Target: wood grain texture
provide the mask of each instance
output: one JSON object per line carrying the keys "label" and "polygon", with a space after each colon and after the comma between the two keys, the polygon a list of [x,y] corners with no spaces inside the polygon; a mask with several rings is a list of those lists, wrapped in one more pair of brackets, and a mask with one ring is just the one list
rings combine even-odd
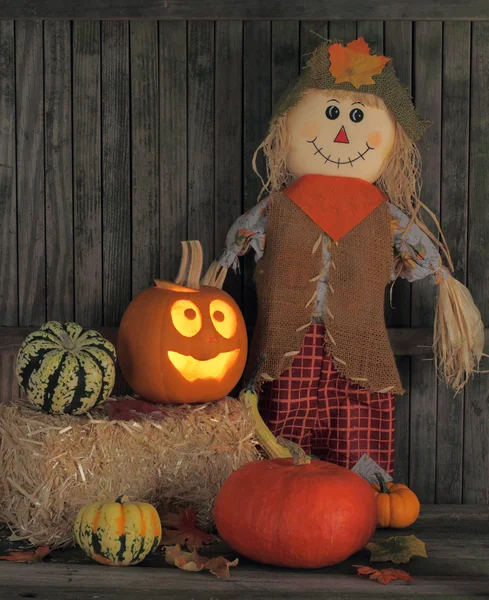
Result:
{"label": "wood grain texture", "polygon": [[[260,193],[262,185],[252,168],[252,161],[254,153],[267,134],[269,120],[271,116],[271,78],[270,74],[271,54],[271,25],[269,21],[261,21],[257,22],[247,21],[244,24],[243,53],[244,58],[243,69],[243,188],[243,209],[247,210],[255,204]],[[255,262],[254,252],[249,252],[242,261],[244,298],[242,308],[245,319],[249,326],[253,326],[256,320],[257,310],[255,288],[253,278]],[[265,162],[261,152],[257,160],[257,167],[262,176],[266,174]]]}
{"label": "wood grain texture", "polygon": [[[410,357],[397,357],[397,364],[401,379],[406,392],[403,396],[396,399],[396,405],[395,416],[396,420],[395,455],[395,475],[397,480],[403,482],[409,482],[410,408]],[[412,79],[412,23],[395,21],[385,23],[384,34],[384,42],[385,54],[393,58],[397,75],[406,88],[411,89]],[[397,327],[410,327],[410,287],[407,281],[398,279],[393,288],[392,298],[393,310],[389,304],[389,289],[386,294],[386,325]]]}
{"label": "wood grain texture", "polygon": [[16,183],[16,124],[15,54],[14,21],[0,21],[0,176],[0,326],[18,325],[18,294],[17,271],[17,206]]}
{"label": "wood grain texture", "polygon": [[[239,21],[218,21],[215,25],[215,151],[214,155],[215,183],[215,233],[214,252],[216,257],[224,246],[227,232],[242,212],[243,200],[242,175],[243,171],[242,140],[243,125],[242,121],[243,103],[243,23]],[[241,306],[242,300],[242,278],[230,275],[226,279],[224,288]]]}
{"label": "wood grain texture", "polygon": [[329,26],[329,38],[332,40],[336,40],[347,43],[355,39],[357,34],[357,30],[356,21],[351,20],[347,20],[345,15],[344,19],[335,21],[330,21]]}
{"label": "wood grain texture", "polygon": [[101,49],[100,22],[96,21],[77,22],[73,23],[73,157],[74,179],[74,238],[75,292],[75,320],[84,326],[100,326],[103,322],[102,234],[101,129],[101,80],[100,53]]}
{"label": "wood grain texture", "polygon": [[153,279],[159,277],[159,136],[158,89],[158,23],[154,21],[132,21],[130,25],[131,113],[131,170],[132,218],[131,222],[132,238],[131,258],[132,270],[132,296],[136,295],[151,284]]}
{"label": "wood grain texture", "polygon": [[0,352],[0,405],[2,404],[9,403],[11,400],[19,397],[20,391],[15,373],[15,369],[17,352],[11,352]]}
{"label": "wood grain texture", "polygon": [[71,66],[71,25],[69,21],[46,21],[44,25],[45,91],[44,105],[45,119],[46,253],[46,319],[65,322],[74,320],[73,225],[72,101]]}
{"label": "wood grain texture", "polygon": [[[470,153],[470,172],[468,234],[468,286],[481,312],[483,321],[489,323],[489,297],[487,293],[487,283],[489,276],[489,247],[487,243],[487,232],[489,228],[489,212],[487,208],[487,199],[489,195],[489,172],[487,168],[489,157],[489,115],[485,109],[488,103],[489,77],[489,48],[487,41],[489,34],[489,23],[474,23],[472,30],[471,71]],[[489,503],[489,398],[488,394],[489,384],[488,374],[480,374],[467,385],[465,399],[464,446],[463,501]]]}
{"label": "wood grain texture", "polygon": [[176,276],[181,254],[180,241],[188,239],[187,217],[187,22],[165,22],[159,22],[159,77],[160,151],[160,261],[159,278],[170,279]]}
{"label": "wood grain texture", "polygon": [[215,101],[214,56],[214,23],[206,21],[191,21],[188,25],[188,141],[188,239],[199,239],[202,245],[205,266],[214,259],[215,233],[215,180],[214,169],[215,165],[214,148],[215,140],[214,123]]}
{"label": "wood grain texture", "polygon": [[16,21],[15,28],[16,58],[17,173],[17,212],[19,289],[19,324],[24,325],[42,324],[46,317],[45,201],[44,178],[44,125],[43,102],[44,95],[43,26],[42,21]]}
{"label": "wood grain texture", "polygon": [[328,39],[329,22],[324,20],[320,21],[307,21],[301,21],[300,26],[300,43],[301,67],[305,65],[311,54],[316,47]]}
{"label": "wood grain texture", "polygon": [[[416,59],[415,79],[414,83],[416,106],[418,113],[433,123],[418,144],[423,157],[422,178],[423,202],[439,217],[440,210],[440,164],[441,142],[442,70],[442,22],[416,22],[414,26],[414,51]],[[438,382],[434,361],[427,361],[414,356],[411,360],[410,437],[410,484],[418,495],[421,502],[430,503],[435,501],[436,475],[437,392]],[[429,277],[412,285],[411,324],[415,327],[432,327],[434,320],[434,308],[437,291]]]}
{"label": "wood grain texture", "polygon": [[132,294],[131,271],[131,259],[130,138],[129,109],[130,92],[129,81],[129,25],[127,21],[103,21],[101,25],[101,47],[102,67],[101,76],[102,96],[101,100],[102,114],[102,144],[103,242],[103,321],[105,325],[115,325],[119,323],[125,309],[129,303]]}
{"label": "wood grain texture", "polygon": [[272,45],[271,58],[272,100],[272,105],[276,104],[287,87],[291,85],[296,79],[300,71],[299,49],[300,37],[300,31],[299,22],[295,21],[274,21],[271,25]]}
{"label": "wood grain texture", "polygon": [[86,0],[82,3],[75,0],[5,0],[0,6],[0,19],[38,18],[133,19],[237,19],[325,19],[336,20],[347,19],[408,20],[473,20],[489,18],[489,8],[486,0],[469,0],[464,3],[454,0],[371,0],[367,3],[361,0],[330,0],[326,6],[322,0],[305,0],[298,2],[291,0],[271,0],[265,3],[258,0],[220,0],[205,4],[200,0],[184,0],[164,2],[160,0],[94,0]]}
{"label": "wood grain texture", "polygon": [[[453,275],[462,282],[466,282],[467,268],[467,231],[468,185],[469,120],[470,98],[470,23],[443,23],[443,105],[442,128],[441,181],[441,225],[447,239],[455,269]],[[456,396],[443,385],[438,388],[436,490],[436,501],[451,503],[462,501],[463,457],[463,431],[464,391]]]}
{"label": "wood grain texture", "polygon": [[357,21],[357,33],[358,37],[363,37],[373,51],[377,54],[383,54],[384,50],[384,21],[374,21],[368,20],[366,21]]}

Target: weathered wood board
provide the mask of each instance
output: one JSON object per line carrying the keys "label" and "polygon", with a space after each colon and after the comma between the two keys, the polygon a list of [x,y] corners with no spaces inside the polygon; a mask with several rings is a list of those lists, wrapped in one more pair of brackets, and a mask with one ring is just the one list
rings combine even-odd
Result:
{"label": "weathered wood board", "polygon": [[[489,230],[487,161],[488,157],[488,2],[400,2],[342,3],[282,3],[217,2],[210,7],[191,0],[164,4],[132,0],[122,3],[6,1],[0,8],[0,17],[81,16],[112,17],[116,20],[0,20],[0,402],[17,392],[12,367],[24,333],[48,319],[75,320],[88,327],[116,327],[129,300],[155,278],[173,278],[178,270],[181,240],[196,237],[203,241],[206,267],[224,244],[226,233],[235,218],[254,205],[262,185],[251,169],[253,154],[266,133],[272,107],[314,48],[325,38],[364,36],[372,47],[393,57],[401,81],[413,94],[420,114],[434,122],[420,146],[424,161],[422,198],[440,219],[454,260],[455,275],[469,286],[489,325],[487,237]],[[386,296],[386,318],[406,393],[396,404],[396,476],[412,485],[426,502],[486,502],[489,498],[489,419],[487,397],[488,374],[480,374],[456,397],[437,380],[430,354],[435,289],[427,281],[412,285],[397,280],[390,309]],[[242,260],[240,273],[228,275],[225,287],[241,305],[251,331],[257,311],[253,280],[254,258],[251,253]]]}
{"label": "weathered wood board", "polygon": [[[284,598],[312,600],[316,599],[387,598],[406,599],[415,598],[447,600],[464,600],[489,597],[489,508],[485,506],[424,505],[417,523],[404,530],[377,530],[373,540],[384,539],[396,534],[407,535],[413,534],[425,542],[428,558],[413,557],[408,564],[374,563],[375,568],[400,568],[409,572],[414,579],[410,582],[394,582],[386,586],[356,575],[355,565],[369,565],[369,553],[364,549],[337,566],[315,570],[284,569],[258,564],[242,557],[237,567],[232,569],[230,579],[220,580],[207,573],[188,573],[167,565],[161,551],[151,556],[138,566],[114,569],[95,564],[78,549],[56,551],[44,564],[26,565],[0,562],[0,592],[7,598],[21,597],[42,600],[84,600],[116,598],[123,600],[142,597],[146,600],[160,599],[162,595],[173,600],[230,600],[246,598],[251,600],[280,599]],[[223,554],[231,559],[237,556],[223,544],[208,547],[205,553],[210,556]],[[13,545],[8,543],[0,529],[0,555]]]}

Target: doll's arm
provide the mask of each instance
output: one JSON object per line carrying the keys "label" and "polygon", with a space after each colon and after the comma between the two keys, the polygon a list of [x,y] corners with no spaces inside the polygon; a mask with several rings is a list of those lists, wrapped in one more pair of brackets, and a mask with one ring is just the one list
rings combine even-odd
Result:
{"label": "doll's arm", "polygon": [[248,252],[251,247],[256,252],[256,261],[260,259],[264,251],[266,223],[266,208],[270,198],[265,198],[245,213],[238,218],[230,229],[226,237],[225,247],[217,259],[218,263],[227,268],[232,267],[237,271],[238,265],[238,257],[242,256]]}
{"label": "doll's arm", "polygon": [[442,280],[447,279],[451,277],[450,271],[442,264],[440,252],[428,235],[414,222],[409,226],[411,219],[403,211],[389,202],[388,206],[391,212],[394,250],[394,261],[392,275],[393,280],[399,277],[404,278],[411,282],[420,280],[431,275],[431,283],[438,284]]}
{"label": "doll's arm", "polygon": [[440,254],[434,243],[414,222],[407,231],[411,219],[394,205],[388,204],[393,218],[392,224],[394,233],[395,259],[392,279],[401,276],[410,281],[415,281],[431,275],[431,281],[437,285],[438,291],[435,314],[433,348],[437,369],[448,385],[458,392],[466,385],[472,375],[478,371],[484,347],[484,327],[480,313],[468,289],[461,283],[452,277],[448,269],[442,265]]}
{"label": "doll's arm", "polygon": [[247,253],[251,247],[255,252],[257,262],[262,256],[264,251],[266,223],[266,209],[270,198],[265,198],[237,219],[230,229],[226,237],[225,247],[213,263],[202,280],[202,285],[214,285],[221,288],[228,270],[231,266],[237,272],[239,265],[238,258]]}

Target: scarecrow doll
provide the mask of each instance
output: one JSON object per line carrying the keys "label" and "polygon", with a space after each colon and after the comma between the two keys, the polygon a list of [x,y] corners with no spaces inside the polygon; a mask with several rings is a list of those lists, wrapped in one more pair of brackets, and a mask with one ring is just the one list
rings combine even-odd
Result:
{"label": "scarecrow doll", "polygon": [[[399,276],[413,282],[428,277],[439,288],[433,337],[437,368],[454,390],[460,390],[478,366],[484,343],[481,316],[467,289],[451,277],[452,263],[436,218],[420,200],[420,157],[416,146],[429,124],[417,115],[410,97],[396,76],[390,58],[373,54],[362,37],[345,45],[329,41],[317,48],[297,82],[284,93],[270,122],[269,133],[256,152],[253,162],[255,173],[257,152],[263,151],[267,164],[267,177],[257,205],[238,219],[228,234],[225,248],[208,270],[204,283],[222,286],[226,273],[251,247],[256,253],[255,277],[258,302],[258,316],[248,362],[249,373],[259,365],[260,412],[273,433],[298,443],[306,452],[350,469],[365,452],[389,473],[393,473],[395,396],[404,393],[388,338],[384,318],[385,288]],[[437,225],[441,241],[422,222],[421,210],[427,211]]]}

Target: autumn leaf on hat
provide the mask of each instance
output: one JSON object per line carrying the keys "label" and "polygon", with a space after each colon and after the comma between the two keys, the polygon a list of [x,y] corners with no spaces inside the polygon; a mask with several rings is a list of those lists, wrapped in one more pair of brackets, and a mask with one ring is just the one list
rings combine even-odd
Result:
{"label": "autumn leaf on hat", "polygon": [[367,85],[375,83],[372,76],[380,74],[390,59],[384,56],[374,55],[370,55],[370,48],[363,38],[358,38],[344,46],[337,43],[331,45],[329,49],[330,61],[330,73],[335,79],[335,83],[338,84],[345,82],[350,82],[354,87],[358,88],[362,85]]}

